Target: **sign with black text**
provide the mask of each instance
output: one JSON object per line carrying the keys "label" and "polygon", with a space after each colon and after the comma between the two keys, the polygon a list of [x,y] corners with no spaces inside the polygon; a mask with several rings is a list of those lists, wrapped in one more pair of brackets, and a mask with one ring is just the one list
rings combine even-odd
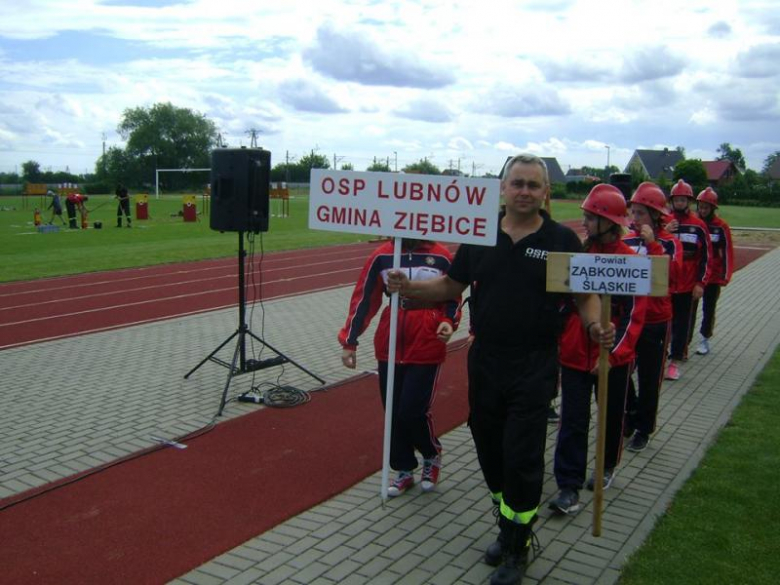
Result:
{"label": "sign with black text", "polygon": [[498,179],[476,179],[467,177],[344,171],[313,169],[311,175],[309,210],[309,228],[323,230],[473,244],[492,246],[496,243],[500,188]]}

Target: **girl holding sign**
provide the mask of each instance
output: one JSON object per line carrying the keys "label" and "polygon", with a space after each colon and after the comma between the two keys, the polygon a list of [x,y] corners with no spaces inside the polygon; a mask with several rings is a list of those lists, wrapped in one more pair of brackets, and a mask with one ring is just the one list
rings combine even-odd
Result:
{"label": "girl holding sign", "polygon": [[[561,387],[561,419],[555,453],[554,472],[560,493],[549,505],[550,509],[561,514],[573,513],[580,509],[579,492],[585,482],[591,402],[591,395],[597,387],[599,345],[591,341],[588,330],[584,328],[574,305],[570,303],[560,343]],[[635,346],[643,326],[646,303],[646,297],[611,296],[611,317],[616,329],[615,341],[609,353],[609,363],[604,478],[591,477],[587,488],[592,489],[595,481],[602,481],[605,489],[611,485],[622,448],[622,432],[628,380],[635,355]],[[600,184],[593,188],[581,206],[584,216],[583,225],[588,233],[584,251],[595,254],[634,254],[633,250],[622,241],[623,227],[628,223],[626,201],[619,189],[611,185]]]}
{"label": "girl holding sign", "polygon": [[631,451],[638,452],[646,448],[651,434],[655,431],[657,410],[661,385],[663,379],[670,335],[672,315],[671,291],[675,290],[682,268],[683,249],[680,241],[664,229],[662,224],[667,215],[665,195],[658,186],[649,182],[642,182],[631,198],[632,230],[623,240],[639,255],[668,255],[670,260],[669,267],[669,295],[662,297],[648,297],[645,324],[636,345],[637,393],[632,380],[629,387],[624,434],[632,437],[626,448]]}
{"label": "girl holding sign", "polygon": [[[423,460],[421,486],[423,491],[433,491],[438,480],[441,464],[441,444],[436,436],[431,411],[439,370],[446,357],[446,344],[460,320],[459,299],[445,302],[430,302],[402,297],[399,303],[398,326],[393,394],[393,412],[390,445],[390,467],[399,473],[388,489],[388,497],[399,496],[414,485],[414,471],[418,465],[415,449],[421,453]],[[337,336],[342,348],[342,361],[346,368],[356,368],[358,339],[382,306],[384,297],[390,298],[386,286],[388,273],[393,267],[393,240],[380,245],[366,262],[353,291],[346,323]],[[410,280],[427,280],[439,277],[448,271],[452,258],[448,249],[438,243],[404,239],[402,243],[401,268]],[[375,356],[377,360],[381,397],[385,409],[388,368],[390,309],[389,303],[382,312],[374,338]]]}

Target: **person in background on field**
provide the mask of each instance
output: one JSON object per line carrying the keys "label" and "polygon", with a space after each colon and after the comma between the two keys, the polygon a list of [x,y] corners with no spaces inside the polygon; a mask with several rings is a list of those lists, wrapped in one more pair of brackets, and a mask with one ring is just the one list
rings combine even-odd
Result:
{"label": "person in background on field", "polygon": [[[582,319],[573,303],[563,308],[566,319],[560,342],[561,386],[561,418],[555,452],[554,473],[560,493],[548,505],[557,514],[571,514],[580,509],[579,492],[585,484],[591,403],[591,396],[597,388],[599,347],[582,327]],[[605,430],[604,477],[591,476],[586,488],[593,490],[596,481],[602,481],[604,489],[610,488],[621,456],[625,407],[629,379],[635,357],[635,347],[644,324],[647,298],[642,296],[611,295],[611,319],[616,331],[615,340],[608,353],[609,364]],[[587,234],[584,248],[586,253],[634,255],[634,251],[622,241],[623,228],[628,222],[626,201],[621,191],[616,186],[600,184],[592,189],[581,206],[583,210],[583,225]]]}
{"label": "person in background on field", "polygon": [[63,210],[60,195],[51,190],[47,190],[47,196],[51,197],[51,201],[47,209],[52,209],[52,214],[50,219],[47,225],[52,225],[55,217],[58,217],[64,226],[66,223],[63,217]]}
{"label": "person in background on field", "polygon": [[[414,485],[414,471],[418,466],[415,449],[422,454],[421,489],[426,492],[432,491],[437,484],[442,464],[442,447],[437,437],[431,411],[441,364],[446,359],[447,342],[458,325],[460,317],[459,296],[444,302],[431,302],[402,297],[399,302],[393,394],[390,465],[398,474],[388,489],[388,496],[396,498]],[[356,369],[358,340],[382,305],[384,298],[389,296],[386,289],[387,275],[393,265],[393,240],[380,245],[368,259],[353,290],[346,323],[337,336],[342,348],[342,362],[346,368]],[[429,241],[404,239],[402,243],[401,269],[413,281],[429,280],[441,276],[450,268],[452,255],[444,246]],[[374,338],[375,356],[378,362],[380,393],[385,409],[388,372],[390,309],[389,303],[382,312]]]}
{"label": "person in background on field", "polygon": [[678,380],[681,376],[679,364],[687,358],[688,350],[689,332],[692,325],[693,301],[700,299],[711,276],[710,259],[712,255],[711,242],[706,224],[688,209],[693,196],[692,187],[681,179],[671,188],[671,200],[673,219],[667,226],[668,231],[679,239],[683,248],[683,268],[676,290],[672,291],[673,316],[670,359],[665,379]]}
{"label": "person in background on field", "polygon": [[683,252],[681,242],[663,228],[663,223],[667,216],[665,195],[659,187],[647,181],[638,186],[630,201],[630,208],[632,219],[631,232],[624,237],[624,242],[639,255],[660,256],[666,254],[669,258],[669,293],[662,297],[648,297],[644,326],[636,345],[636,361],[637,385],[630,379],[623,436],[631,437],[626,447],[628,451],[639,452],[646,448],[651,434],[655,431],[658,405],[661,387],[663,381],[671,327],[672,313],[671,291],[675,289],[681,272]]}
{"label": "person in background on field", "polygon": [[122,215],[124,214],[126,218],[126,226],[131,228],[130,202],[127,188],[123,184],[118,184],[115,192],[115,196],[118,200],[117,215],[117,227],[122,228]]}
{"label": "person in background on field", "polygon": [[[459,297],[468,286],[478,283],[471,291],[473,338],[468,354],[469,423],[481,468],[495,508],[500,532],[497,540],[488,546],[484,559],[487,564],[499,567],[491,576],[491,585],[515,584],[521,582],[527,566],[533,525],[537,517],[544,479],[544,455],[547,432],[547,416],[558,378],[558,337],[560,333],[559,307],[567,296],[546,291],[547,254],[551,251],[581,252],[581,243],[572,230],[553,221],[542,208],[551,187],[545,162],[537,156],[522,154],[508,160],[501,175],[501,190],[506,208],[498,217],[498,237],[496,246],[460,245],[448,274],[432,280],[411,280],[401,271],[390,271],[387,290],[423,301],[439,301]],[[595,294],[573,295],[582,321],[580,326],[592,342],[611,346],[615,328],[600,329],[600,301]]]}
{"label": "person in background on field", "polygon": [[[711,276],[704,290],[702,298],[702,321],[700,330],[701,338],[696,354],[705,355],[710,352],[710,340],[714,332],[716,308],[722,287],[730,282],[733,272],[734,259],[733,252],[733,243],[729,225],[715,213],[718,207],[718,195],[710,186],[698,194],[697,201],[698,215],[705,223],[709,233],[712,246],[711,269]],[[698,300],[694,300],[692,312],[692,323],[689,336],[690,343],[695,328],[698,305]]]}
{"label": "person in background on field", "polygon": [[66,206],[68,217],[69,229],[79,229],[79,226],[77,222],[77,211],[81,219],[82,227],[86,228],[86,220],[87,210],[85,203],[88,199],[88,195],[83,195],[79,193],[72,193],[66,196]]}

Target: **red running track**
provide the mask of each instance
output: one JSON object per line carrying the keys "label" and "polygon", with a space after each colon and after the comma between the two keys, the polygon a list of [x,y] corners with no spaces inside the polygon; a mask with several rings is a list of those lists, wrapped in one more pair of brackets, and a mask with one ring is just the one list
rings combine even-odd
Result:
{"label": "red running track", "polygon": [[[146,323],[236,306],[238,302],[238,268],[237,257],[213,260],[173,264],[0,284],[0,350],[32,343]],[[247,302],[274,299],[347,286],[354,283],[364,262],[377,243],[363,243],[265,254],[262,258],[257,253],[251,266],[246,268]],[[736,248],[737,270],[769,250],[771,246]]]}

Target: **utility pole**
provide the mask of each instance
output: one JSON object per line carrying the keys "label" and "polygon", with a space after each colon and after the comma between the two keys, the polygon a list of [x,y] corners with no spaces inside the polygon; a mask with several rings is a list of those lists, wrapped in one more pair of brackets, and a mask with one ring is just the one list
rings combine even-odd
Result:
{"label": "utility pole", "polygon": [[337,163],[345,158],[344,156],[337,156],[334,152],[333,159],[333,169],[338,171],[337,167]]}
{"label": "utility pole", "polygon": [[395,160],[394,169],[397,174],[398,171],[398,155],[397,151],[394,151],[394,156]]}
{"label": "utility pole", "polygon": [[107,136],[105,132],[103,132],[101,136],[102,136],[102,169],[104,176],[106,173],[106,161],[105,157],[106,151],[106,140]]}
{"label": "utility pole", "polygon": [[286,182],[289,183],[290,181],[290,166],[293,161],[294,163],[295,157],[290,158],[289,151],[286,151],[285,156],[285,170]]}

